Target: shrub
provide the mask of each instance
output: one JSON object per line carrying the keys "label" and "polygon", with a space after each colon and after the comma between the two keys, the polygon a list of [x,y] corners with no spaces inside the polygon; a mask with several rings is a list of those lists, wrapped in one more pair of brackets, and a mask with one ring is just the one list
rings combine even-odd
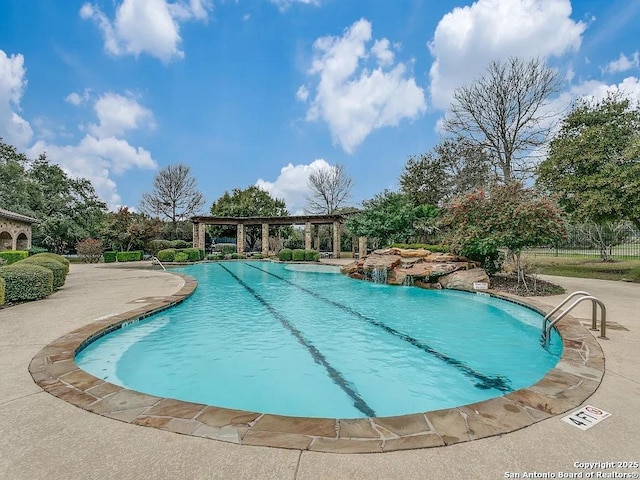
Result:
{"label": "shrub", "polygon": [[304,250],[300,249],[294,249],[292,253],[292,260],[295,261],[304,261],[305,257]]}
{"label": "shrub", "polygon": [[280,261],[291,261],[292,259],[293,252],[291,249],[285,248],[278,253],[278,257]]}
{"label": "shrub", "polygon": [[225,244],[227,245],[223,245],[217,244],[214,248],[224,255],[230,254],[237,253],[237,249],[235,245],[231,245]]}
{"label": "shrub", "polygon": [[209,260],[218,261],[223,259],[225,255],[221,254],[214,253],[206,256],[206,259]]}
{"label": "shrub", "polygon": [[[183,248],[185,249],[180,249],[175,252],[179,253],[183,253],[187,255],[187,260],[183,261],[195,262],[200,260],[200,249],[196,248]],[[177,258],[176,261],[178,261]]]}
{"label": "shrub", "polygon": [[172,249],[164,249],[159,251],[157,255],[157,257],[160,261],[165,262],[172,262],[175,260],[176,250],[171,248]]}
{"label": "shrub", "polygon": [[206,253],[204,249],[198,249],[199,253],[199,260],[204,260],[206,255]]}
{"label": "shrub", "polygon": [[103,248],[103,244],[101,240],[92,238],[88,238],[77,243],[76,248],[77,253],[79,257],[86,263],[98,263],[102,256]]}
{"label": "shrub", "polygon": [[145,247],[148,252],[153,256],[157,256],[157,255],[160,250],[172,248],[172,243],[168,240],[156,239],[150,241],[146,243]]}
{"label": "shrub", "polygon": [[448,253],[451,251],[449,245],[435,244],[423,244],[419,243],[407,244],[396,243],[391,245],[392,248],[413,249],[423,249],[428,250],[434,252],[444,253]]}
{"label": "shrub", "polygon": [[56,290],[60,288],[64,285],[66,279],[67,269],[63,263],[52,258],[48,258],[41,256],[32,256],[21,261],[15,265],[26,263],[36,265],[49,269],[53,275],[53,289]]}
{"label": "shrub", "polygon": [[304,260],[307,261],[318,261],[319,257],[319,253],[317,251],[313,250],[305,250],[304,253]]}
{"label": "shrub", "polygon": [[38,265],[22,262],[0,268],[0,276],[5,280],[5,302],[15,302],[41,299],[49,295],[53,292],[53,275],[52,271],[44,267]]}
{"label": "shrub", "polygon": [[117,252],[116,258],[117,257],[117,262],[124,262],[137,261],[142,260],[143,255],[143,251],[129,251],[125,252]]}
{"label": "shrub", "polygon": [[260,259],[264,258],[262,254],[261,253],[257,253],[252,256],[253,259]]}
{"label": "shrub", "polygon": [[41,253],[48,253],[48,250],[45,248],[33,246],[28,250],[28,253],[30,256],[35,255]]}
{"label": "shrub", "polygon": [[4,302],[5,296],[5,281],[4,279],[0,277],[0,304],[1,306]]}
{"label": "shrub", "polygon": [[189,256],[186,252],[182,251],[179,251],[175,253],[174,260],[176,262],[185,262],[190,261]]}
{"label": "shrub", "polygon": [[28,251],[18,250],[8,250],[0,252],[0,258],[3,258],[7,264],[11,264],[28,257]]}
{"label": "shrub", "polygon": [[169,243],[171,243],[171,248],[178,249],[183,249],[188,248],[192,245],[188,242],[183,240],[173,240]]}
{"label": "shrub", "polygon": [[103,258],[105,263],[111,263],[116,262],[117,258],[117,252],[113,251],[103,252]]}
{"label": "shrub", "polygon": [[69,272],[70,264],[68,259],[60,255],[54,253],[46,252],[45,253],[41,253],[34,255],[28,258],[44,258],[54,260],[64,265],[67,273]]}

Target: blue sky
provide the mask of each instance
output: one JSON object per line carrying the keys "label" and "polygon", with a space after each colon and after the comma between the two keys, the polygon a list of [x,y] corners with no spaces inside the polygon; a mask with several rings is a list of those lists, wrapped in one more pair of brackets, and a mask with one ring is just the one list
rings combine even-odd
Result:
{"label": "blue sky", "polygon": [[394,189],[408,156],[427,152],[438,142],[438,123],[449,104],[454,89],[480,75],[491,60],[517,55],[542,57],[566,79],[563,89],[552,101],[553,109],[564,112],[576,97],[600,96],[617,89],[640,101],[640,0],[479,0],[475,2],[440,0],[61,0],[1,0],[0,5],[0,136],[34,158],[43,151],[70,174],[91,179],[99,195],[113,208],[121,204],[136,208],[143,192],[150,191],[154,174],[165,165],[182,162],[190,165],[207,200],[206,210],[224,191],[256,184],[285,200],[292,213],[303,213],[308,173],[324,165],[342,164],[354,180],[353,205],[387,188]]}

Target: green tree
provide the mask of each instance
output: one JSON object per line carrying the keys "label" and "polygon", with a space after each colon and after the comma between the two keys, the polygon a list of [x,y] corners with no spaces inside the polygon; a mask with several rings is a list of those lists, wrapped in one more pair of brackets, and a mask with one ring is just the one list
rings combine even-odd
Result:
{"label": "green tree", "polygon": [[154,178],[152,192],[143,194],[140,204],[140,210],[147,215],[170,221],[174,234],[173,238],[178,238],[178,222],[183,221],[198,213],[205,203],[205,199],[202,193],[198,190],[196,178],[192,175],[190,166],[180,163],[175,165],[169,165],[158,172]]}
{"label": "green tree", "polygon": [[363,210],[347,220],[347,227],[351,233],[357,236],[365,236],[377,239],[380,245],[388,245],[394,243],[408,243],[415,232],[414,224],[417,219],[417,211],[409,197],[405,194],[385,190],[372,198],[362,202]]}
{"label": "green tree", "polygon": [[[254,185],[242,190],[237,188],[225,193],[211,205],[210,211],[213,216],[241,217],[262,216],[289,216],[284,200],[274,198],[267,192]],[[245,230],[249,250],[253,250],[261,236],[261,227],[257,225],[255,226],[248,226]],[[226,229],[221,227],[211,227],[211,235],[215,237],[224,236],[236,236],[235,230]]]}
{"label": "green tree", "polygon": [[561,129],[550,145],[548,158],[541,163],[538,172],[538,185],[559,195],[559,202],[576,221],[591,221],[604,226],[607,222],[630,221],[640,230],[640,110],[627,99],[617,94],[612,94],[600,101],[579,101],[563,121]]}
{"label": "green tree", "polygon": [[30,162],[23,153],[18,152],[16,148],[11,145],[4,143],[0,136],[0,207],[17,212],[27,214],[32,213],[29,209],[29,194],[27,174],[27,168]]}
{"label": "green tree", "polygon": [[491,257],[501,247],[507,248],[515,256],[518,279],[526,283],[521,264],[521,252],[526,247],[553,244],[566,235],[564,213],[552,198],[539,195],[534,189],[523,187],[520,183],[511,182],[505,185],[495,185],[489,191],[477,190],[453,199],[447,207],[442,222],[450,228],[449,238],[445,241],[458,253],[474,258]]}
{"label": "green tree", "polygon": [[156,238],[160,232],[162,227],[162,222],[157,219],[153,219],[146,215],[141,213],[132,212],[126,207],[120,207],[116,212],[112,212],[108,214],[101,236],[107,246],[114,251],[119,251],[142,250],[148,241]]}
{"label": "green tree", "polygon": [[485,187],[490,183],[489,160],[482,149],[464,140],[453,141],[445,140],[434,147],[432,151],[422,155],[409,157],[399,180],[402,192],[407,194],[415,205],[440,205],[455,196],[463,194],[475,188]]}

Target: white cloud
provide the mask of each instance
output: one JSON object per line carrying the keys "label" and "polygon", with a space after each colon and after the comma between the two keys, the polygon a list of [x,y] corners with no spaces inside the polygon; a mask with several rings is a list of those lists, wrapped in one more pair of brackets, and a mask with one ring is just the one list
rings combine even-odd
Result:
{"label": "white cloud", "polygon": [[121,199],[117,191],[117,184],[111,177],[111,173],[120,174],[134,168],[154,169],[158,166],[151,156],[150,152],[140,147],[134,147],[125,140],[113,137],[99,138],[87,134],[77,145],[58,145],[39,141],[29,149],[28,153],[33,157],[45,152],[50,161],[59,165],[71,176],[86,178],[91,181],[98,195],[112,207],[120,203]]}
{"label": "white cloud", "polygon": [[158,58],[164,62],[168,62],[175,58],[182,58],[184,53],[179,47],[181,40],[179,29],[179,22],[193,20],[208,21],[208,11],[214,6],[210,0],[190,0],[187,4],[186,0],[170,3],[166,0],[124,0],[116,7],[115,18],[112,22],[96,5],[85,3],[80,10],[80,16],[85,19],[91,19],[96,22],[104,37],[106,51],[114,55],[132,54],[136,56],[146,53]]}
{"label": "white cloud", "polygon": [[27,82],[25,76],[24,57],[20,54],[12,54],[9,58],[4,51],[0,49],[0,136],[7,142],[16,146],[23,146],[29,143],[33,135],[33,132],[29,123],[16,112],[20,110],[20,104]]}
{"label": "white cloud", "polygon": [[79,106],[87,102],[91,97],[90,93],[90,89],[85,89],[83,93],[72,92],[65,97],[65,101],[75,106]]}
{"label": "white cloud", "polygon": [[[307,113],[307,121],[324,120],[328,125],[335,143],[339,143],[346,152],[352,153],[374,129],[396,125],[405,118],[414,119],[426,110],[424,92],[408,74],[406,66],[402,63],[393,64],[394,55],[387,39],[377,40],[370,50],[367,46],[372,37],[371,24],[362,18],[349,27],[341,37],[326,36],[317,39],[314,44],[314,55],[310,73],[319,77],[315,94]],[[367,61],[370,56],[377,60],[377,66],[372,69],[368,68]],[[304,97],[304,90],[298,90],[298,98]]]}
{"label": "white cloud", "polygon": [[297,3],[302,4],[318,6],[321,4],[321,0],[271,0],[271,2],[277,6],[281,10],[279,11],[284,11],[288,9],[292,5]]}
{"label": "white cloud", "polygon": [[471,81],[484,71],[492,60],[505,59],[512,56],[535,57],[561,56],[569,51],[576,51],[579,47],[587,24],[571,20],[571,5],[569,0],[478,0],[470,6],[456,8],[441,19],[436,29],[433,39],[428,45],[434,60],[430,71],[431,83],[430,89],[432,102],[435,107],[445,110],[449,105],[455,89]]}
{"label": "white cloud", "polygon": [[268,192],[272,197],[283,199],[290,213],[296,215],[304,213],[304,209],[306,202],[306,198],[310,192],[307,186],[309,175],[313,172],[322,169],[332,167],[323,159],[317,159],[307,165],[303,164],[297,165],[289,164],[281,169],[280,174],[273,182],[261,179],[256,182],[257,187]]}
{"label": "white cloud", "polygon": [[298,88],[298,89],[296,93],[296,98],[302,102],[306,102],[307,101],[310,94],[310,93],[306,86],[302,85]]}
{"label": "white cloud", "polygon": [[98,98],[94,105],[94,109],[99,121],[99,125],[89,124],[89,132],[97,137],[122,136],[126,131],[136,129],[146,125],[150,128],[154,128],[153,115],[151,111],[141,105],[132,98],[113,93],[106,93]]}
{"label": "white cloud", "polygon": [[640,51],[636,51],[630,56],[632,57],[628,57],[623,53],[621,53],[618,59],[611,62],[603,69],[603,73],[618,73],[640,68]]}

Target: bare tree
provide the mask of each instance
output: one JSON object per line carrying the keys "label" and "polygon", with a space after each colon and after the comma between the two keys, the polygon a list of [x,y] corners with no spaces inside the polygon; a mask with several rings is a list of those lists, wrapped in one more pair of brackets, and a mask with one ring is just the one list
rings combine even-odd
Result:
{"label": "bare tree", "polygon": [[350,198],[353,185],[353,181],[348,175],[342,165],[335,165],[322,168],[315,171],[309,176],[307,187],[311,190],[311,194],[307,198],[307,211],[314,214],[333,214],[344,205],[345,202]]}
{"label": "bare tree", "polygon": [[143,193],[140,205],[140,211],[151,216],[169,220],[172,224],[173,230],[177,234],[178,221],[183,221],[198,212],[205,202],[204,195],[198,190],[196,178],[192,176],[190,166],[180,163],[176,165],[169,165],[158,172],[154,178],[152,193]]}
{"label": "bare tree", "polygon": [[562,82],[556,71],[547,67],[541,59],[535,58],[527,61],[514,57],[505,62],[494,61],[490,64],[485,75],[480,76],[471,84],[458,88],[454,94],[454,100],[445,119],[444,126],[446,131],[484,149],[490,158],[495,169],[497,177],[505,183],[515,179],[524,179],[533,173],[534,162],[536,153],[547,144],[556,114],[545,107],[550,96],[559,90]]}

